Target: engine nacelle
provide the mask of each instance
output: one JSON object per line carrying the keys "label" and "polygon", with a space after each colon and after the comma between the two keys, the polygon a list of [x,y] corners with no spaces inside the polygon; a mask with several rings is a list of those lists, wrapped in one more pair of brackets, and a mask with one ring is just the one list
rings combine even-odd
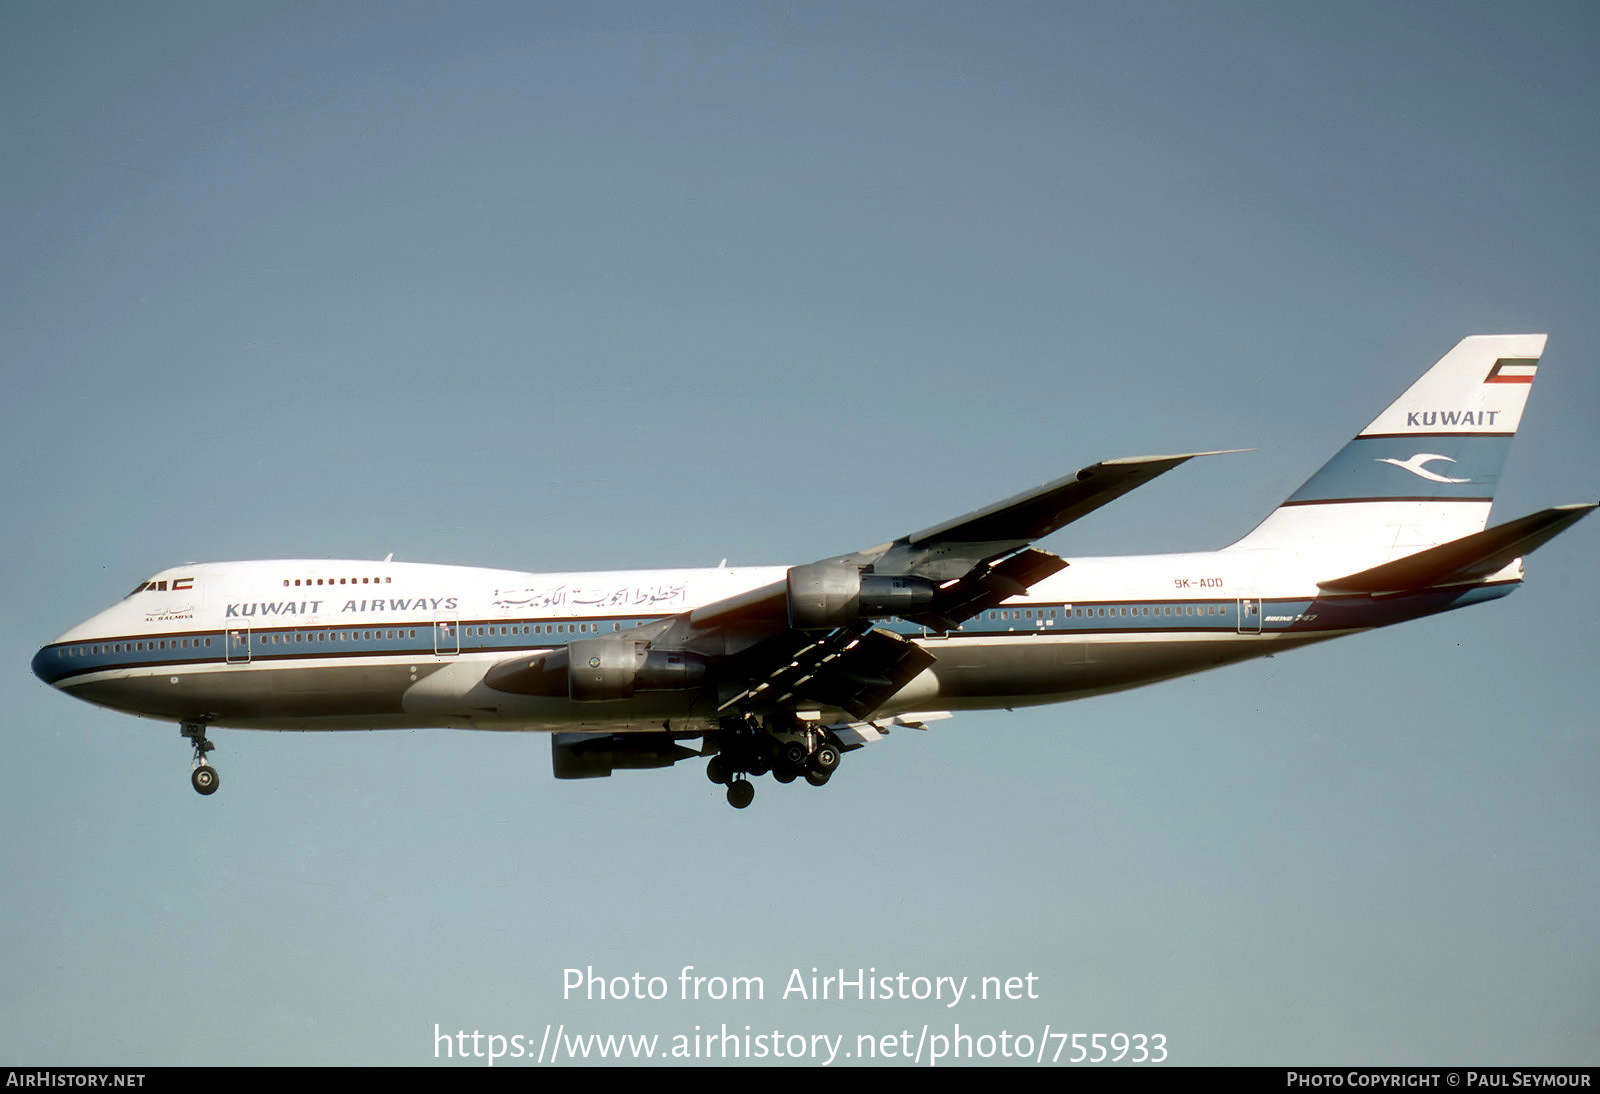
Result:
{"label": "engine nacelle", "polygon": [[863,574],[859,568],[848,564],[822,562],[790,568],[786,576],[789,623],[800,630],[830,629],[868,619],[915,614],[931,606],[938,587],[932,581],[916,576]]}
{"label": "engine nacelle", "polygon": [[646,769],[668,767],[681,760],[696,757],[699,753],[676,742],[670,735],[663,733],[642,733],[616,734],[572,732],[553,734],[551,741],[552,768],[556,779],[573,779],[608,777],[617,769]]}
{"label": "engine nacelle", "polygon": [[567,648],[569,698],[575,701],[586,702],[629,699],[637,692],[684,691],[702,687],[705,677],[705,662],[699,656],[681,651],[652,650],[644,644],[622,635],[572,641]]}

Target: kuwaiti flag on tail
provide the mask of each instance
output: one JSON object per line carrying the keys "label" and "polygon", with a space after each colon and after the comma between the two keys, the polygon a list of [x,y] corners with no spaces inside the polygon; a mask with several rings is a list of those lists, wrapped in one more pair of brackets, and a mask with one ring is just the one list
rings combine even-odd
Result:
{"label": "kuwaiti flag on tail", "polygon": [[1537,364],[1537,359],[1515,358],[1498,358],[1487,379],[1486,383],[1531,384],[1535,375]]}
{"label": "kuwaiti flag on tail", "polygon": [[1303,554],[1349,553],[1377,564],[1484,529],[1509,446],[1519,424],[1546,338],[1545,334],[1474,336],[1461,341],[1235,547],[1242,549],[1290,547]]}

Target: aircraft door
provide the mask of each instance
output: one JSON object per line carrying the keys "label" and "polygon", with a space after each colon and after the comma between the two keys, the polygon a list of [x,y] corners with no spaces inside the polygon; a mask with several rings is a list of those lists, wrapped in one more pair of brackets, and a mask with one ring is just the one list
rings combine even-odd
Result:
{"label": "aircraft door", "polygon": [[226,663],[233,664],[249,663],[251,659],[251,632],[248,626],[230,627],[222,635]]}
{"label": "aircraft door", "polygon": [[1239,634],[1261,634],[1262,606],[1260,599],[1253,595],[1253,590],[1250,595],[1242,595],[1237,600],[1237,629]]}
{"label": "aircraft door", "polygon": [[436,655],[447,656],[459,654],[460,649],[460,636],[456,613],[436,613],[433,629],[434,650]]}

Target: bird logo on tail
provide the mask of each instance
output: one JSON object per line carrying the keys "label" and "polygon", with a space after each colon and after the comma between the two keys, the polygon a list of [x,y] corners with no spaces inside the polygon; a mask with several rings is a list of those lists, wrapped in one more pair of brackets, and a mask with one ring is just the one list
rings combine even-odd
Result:
{"label": "bird logo on tail", "polygon": [[1375,461],[1394,465],[1422,478],[1435,482],[1449,484],[1462,484],[1470,482],[1471,478],[1450,478],[1426,469],[1423,465],[1433,461],[1442,460],[1452,463],[1456,462],[1452,457],[1436,454],[1419,453],[1404,461],[1391,458],[1382,458]]}

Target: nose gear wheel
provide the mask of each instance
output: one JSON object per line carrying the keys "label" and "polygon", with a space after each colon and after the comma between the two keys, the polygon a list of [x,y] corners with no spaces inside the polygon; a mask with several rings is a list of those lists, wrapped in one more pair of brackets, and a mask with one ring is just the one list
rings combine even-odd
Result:
{"label": "nose gear wheel", "polygon": [[220,785],[220,773],[207,761],[207,754],[215,749],[215,744],[205,737],[205,723],[185,722],[180,724],[180,734],[193,744],[191,784],[197,793],[207,796],[215,793]]}

